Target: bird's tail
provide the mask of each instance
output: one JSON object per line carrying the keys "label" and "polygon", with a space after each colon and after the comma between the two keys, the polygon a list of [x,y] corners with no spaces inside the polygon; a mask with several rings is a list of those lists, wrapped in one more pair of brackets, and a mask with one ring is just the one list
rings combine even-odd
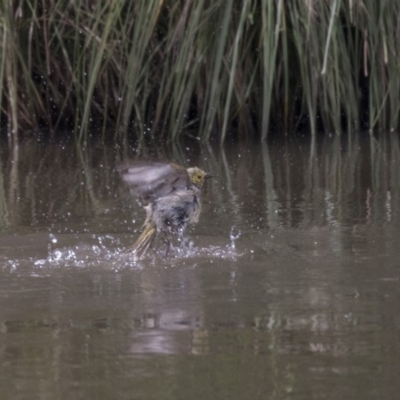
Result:
{"label": "bird's tail", "polygon": [[127,252],[134,255],[137,260],[143,257],[151,246],[157,233],[156,228],[153,224],[148,223],[144,225],[143,231],[139,237],[130,248],[127,249]]}

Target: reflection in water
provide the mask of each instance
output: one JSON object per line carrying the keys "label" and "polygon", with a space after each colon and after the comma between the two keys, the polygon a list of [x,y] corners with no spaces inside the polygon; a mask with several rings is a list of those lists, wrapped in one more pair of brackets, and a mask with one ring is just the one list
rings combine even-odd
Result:
{"label": "reflection in water", "polygon": [[[315,140],[304,138],[259,145],[232,145],[219,149],[198,144],[134,151],[126,147],[98,145],[86,150],[67,144],[45,145],[28,140],[12,153],[3,145],[0,152],[0,358],[0,393],[6,398],[180,398],[287,398],[306,399],[340,398],[353,399],[397,398],[397,376],[400,369],[398,335],[398,295],[400,151],[397,135],[378,137],[354,135]],[[192,231],[190,242],[184,251],[177,250],[168,260],[156,252],[142,262],[134,262],[123,250],[137,236],[144,213],[117,175],[116,167],[133,158],[154,158],[174,161],[183,165],[197,165],[213,173],[214,178],[204,190],[202,219]]]}
{"label": "reflection in water", "polygon": [[[263,144],[261,148],[253,146],[216,149],[209,147],[188,151],[181,147],[174,147],[154,156],[164,159],[171,159],[186,165],[200,165],[212,170],[215,177],[210,190],[216,210],[230,218],[233,213],[237,227],[244,225],[247,229],[278,228],[283,226],[302,227],[309,225],[347,225],[352,221],[370,223],[373,218],[381,219],[380,213],[384,213],[387,220],[392,219],[392,205],[398,195],[399,172],[397,167],[399,160],[399,145],[397,136],[362,139],[357,134],[347,139],[338,137],[328,138],[317,144],[307,139],[282,143]],[[12,225],[11,229],[41,224],[64,222],[74,219],[96,220],[100,216],[114,211],[124,189],[115,168],[127,157],[118,146],[111,151],[101,147],[84,151],[71,145],[44,146],[32,141],[23,144],[18,152],[7,152],[6,147],[0,156],[3,166],[0,177],[2,227]],[[13,223],[6,223],[5,216],[8,212],[14,217]],[[141,154],[132,153],[129,158],[142,158]],[[258,213],[252,213],[256,205]]]}

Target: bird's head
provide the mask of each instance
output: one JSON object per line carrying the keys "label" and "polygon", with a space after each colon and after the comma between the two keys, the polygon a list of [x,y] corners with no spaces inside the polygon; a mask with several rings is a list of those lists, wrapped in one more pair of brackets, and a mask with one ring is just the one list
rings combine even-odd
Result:
{"label": "bird's head", "polygon": [[207,173],[199,168],[197,167],[192,167],[187,169],[188,174],[190,179],[192,183],[201,188],[203,184],[206,179],[211,178],[211,174]]}

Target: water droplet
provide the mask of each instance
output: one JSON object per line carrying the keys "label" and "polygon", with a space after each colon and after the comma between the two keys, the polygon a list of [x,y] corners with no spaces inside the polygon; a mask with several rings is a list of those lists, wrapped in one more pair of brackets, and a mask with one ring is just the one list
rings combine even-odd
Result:
{"label": "water droplet", "polygon": [[49,237],[50,237],[50,241],[54,244],[58,242],[57,238],[52,234],[50,234]]}

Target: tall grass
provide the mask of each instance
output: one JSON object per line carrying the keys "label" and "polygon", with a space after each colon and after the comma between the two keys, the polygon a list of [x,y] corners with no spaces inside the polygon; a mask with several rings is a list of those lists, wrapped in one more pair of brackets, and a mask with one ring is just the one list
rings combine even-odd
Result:
{"label": "tall grass", "polygon": [[388,0],[335,0],[331,1],[297,0],[286,2],[282,0],[158,0],[138,1],[106,0],[79,0],[72,2],[28,0],[7,0],[0,5],[0,102],[2,123],[16,140],[28,129],[43,127],[51,129],[73,128],[79,142],[87,138],[88,128],[107,134],[134,134],[140,140],[159,138],[174,140],[192,128],[200,139],[215,138],[222,142],[236,134],[264,139],[272,129],[291,134],[299,128],[307,129],[314,133],[321,129],[331,132],[364,128],[377,129],[398,129],[400,104],[400,34],[400,2]]}

